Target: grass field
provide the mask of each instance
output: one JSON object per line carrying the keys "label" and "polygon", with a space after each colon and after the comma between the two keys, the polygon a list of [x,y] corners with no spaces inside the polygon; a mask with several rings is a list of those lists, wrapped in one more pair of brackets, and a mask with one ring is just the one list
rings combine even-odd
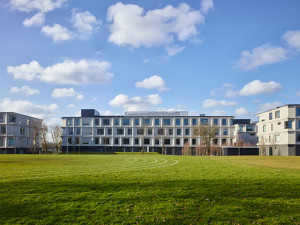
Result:
{"label": "grass field", "polygon": [[174,224],[251,224],[300,224],[300,157],[214,157],[164,156],[156,154],[115,154],[113,155],[0,155],[0,224],[61,224],[65,223],[82,224],[103,224],[134,223],[145,224],[161,223]]}

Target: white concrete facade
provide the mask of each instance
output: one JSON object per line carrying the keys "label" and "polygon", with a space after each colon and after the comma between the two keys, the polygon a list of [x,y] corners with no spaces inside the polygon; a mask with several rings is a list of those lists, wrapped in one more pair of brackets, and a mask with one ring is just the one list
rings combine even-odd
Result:
{"label": "white concrete facade", "polygon": [[257,134],[259,138],[258,146],[259,146],[261,155],[280,155],[287,156],[300,155],[300,104],[289,104],[261,113],[257,114],[259,121],[257,124],[258,131]]}
{"label": "white concrete facade", "polygon": [[251,122],[248,124],[235,124],[234,127],[234,135],[233,144],[237,146],[241,145],[239,144],[241,143],[247,146],[256,146],[258,142],[256,122]]}
{"label": "white concrete facade", "polygon": [[[32,128],[31,124],[37,123],[41,124],[42,120],[40,119],[12,112],[0,112],[0,153],[4,154],[7,153],[28,153],[33,147],[33,139],[31,133]],[[38,138],[36,144],[37,148],[41,148]]]}
{"label": "white concrete facade", "polygon": [[196,147],[200,145],[201,137],[193,135],[193,129],[201,127],[201,125],[208,125],[215,126],[219,129],[213,143],[219,145],[232,145],[233,135],[234,128],[232,124],[233,116],[207,116],[203,115],[197,116],[188,116],[187,112],[126,112],[124,116],[102,116],[96,111],[94,111],[87,116],[75,117],[62,117],[63,141],[62,145],[63,151],[77,149],[83,151],[107,151],[139,151],[144,147],[145,151],[155,151],[163,147],[169,149],[181,149],[186,142],[192,147]]}

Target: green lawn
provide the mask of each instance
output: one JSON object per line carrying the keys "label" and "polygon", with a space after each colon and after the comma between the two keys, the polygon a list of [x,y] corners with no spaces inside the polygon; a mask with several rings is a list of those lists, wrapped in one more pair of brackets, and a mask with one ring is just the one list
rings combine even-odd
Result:
{"label": "green lawn", "polygon": [[113,154],[111,155],[0,155],[0,224],[61,224],[65,223],[82,224],[112,224],[129,223],[150,224],[156,223],[179,224],[247,224],[300,224],[300,157],[220,157],[164,156],[157,154]]}

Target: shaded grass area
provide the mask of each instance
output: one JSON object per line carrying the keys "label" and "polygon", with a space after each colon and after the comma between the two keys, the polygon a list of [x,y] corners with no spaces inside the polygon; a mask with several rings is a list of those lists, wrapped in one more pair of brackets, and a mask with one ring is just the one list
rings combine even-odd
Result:
{"label": "shaded grass area", "polygon": [[[59,224],[63,223],[94,224],[138,223],[199,224],[215,223],[226,224],[247,224],[251,223],[266,224],[300,224],[300,171],[292,168],[286,169],[277,161],[278,167],[268,167],[269,160],[279,160],[268,156],[265,167],[261,161],[261,157],[185,157],[175,156],[116,154],[118,155],[46,156],[1,156],[0,163],[0,216],[1,224],[9,223],[42,224]],[[246,162],[260,161],[259,166]],[[300,159],[290,158],[298,161],[300,166]],[[288,156],[281,159],[287,160]]]}

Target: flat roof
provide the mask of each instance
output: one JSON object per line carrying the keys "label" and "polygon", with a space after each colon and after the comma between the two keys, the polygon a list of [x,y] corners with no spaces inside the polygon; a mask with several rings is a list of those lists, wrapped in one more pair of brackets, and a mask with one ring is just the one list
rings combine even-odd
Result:
{"label": "flat roof", "polygon": [[35,117],[24,114],[13,112],[9,111],[11,112],[0,112],[1,113],[9,113],[16,114],[28,117],[41,120],[44,120],[36,117]]}
{"label": "flat roof", "polygon": [[281,108],[287,106],[297,106],[295,107],[299,106],[300,108],[300,104],[284,104],[286,105],[279,106],[275,108],[264,111],[260,113],[257,113],[256,116],[266,112]]}

